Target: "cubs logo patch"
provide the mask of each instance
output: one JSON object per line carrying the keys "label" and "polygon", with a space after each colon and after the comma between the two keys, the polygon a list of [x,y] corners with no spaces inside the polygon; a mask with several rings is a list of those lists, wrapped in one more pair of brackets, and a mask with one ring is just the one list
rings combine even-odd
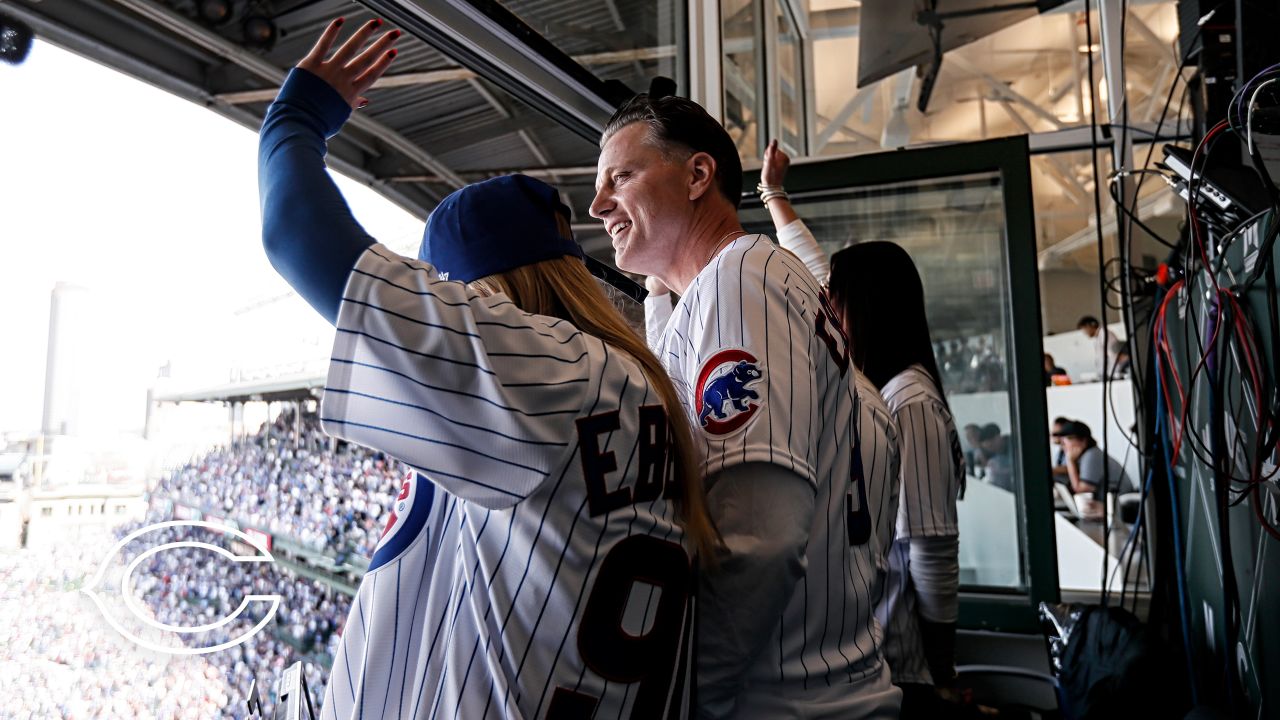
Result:
{"label": "cubs logo patch", "polygon": [[764,379],[764,365],[754,356],[742,348],[730,348],[716,352],[702,364],[694,391],[694,405],[699,408],[698,419],[703,430],[710,435],[721,437],[729,435],[742,428],[757,414],[763,403],[761,396],[754,388]]}
{"label": "cubs logo patch", "polygon": [[367,572],[372,572],[400,558],[428,526],[434,503],[435,487],[430,480],[411,470],[402,481],[400,491],[392,504],[383,533],[376,546]]}
{"label": "cubs logo patch", "polygon": [[384,545],[404,523],[412,506],[417,482],[416,473],[409,471],[402,483],[400,491],[394,502],[386,524],[377,545],[378,549]]}

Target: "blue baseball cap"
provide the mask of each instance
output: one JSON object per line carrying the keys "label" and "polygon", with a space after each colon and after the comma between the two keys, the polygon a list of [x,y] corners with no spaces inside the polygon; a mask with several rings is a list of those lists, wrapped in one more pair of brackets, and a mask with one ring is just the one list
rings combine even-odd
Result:
{"label": "blue baseball cap", "polygon": [[581,247],[571,238],[562,237],[557,224],[556,212],[562,213],[567,220],[572,213],[560,200],[557,191],[546,183],[524,175],[512,174],[474,183],[452,193],[440,203],[428,218],[418,257],[436,267],[443,279],[466,282],[534,263],[564,256],[585,257]]}

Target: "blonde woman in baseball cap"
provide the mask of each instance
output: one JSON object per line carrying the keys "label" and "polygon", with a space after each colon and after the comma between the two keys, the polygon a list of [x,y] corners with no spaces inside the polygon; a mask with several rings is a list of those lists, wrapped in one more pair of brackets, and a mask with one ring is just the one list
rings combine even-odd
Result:
{"label": "blonde woman in baseball cap", "polygon": [[323,718],[441,716],[475,718],[588,716],[675,717],[688,713],[695,566],[715,545],[682,405],[663,369],[602,293],[569,230],[569,214],[554,189],[529,177],[507,176],[465,187],[446,198],[429,218],[419,260],[399,256],[364,233],[324,168],[326,144],[394,60],[399,33],[370,20],[338,47],[343,19],[332,22],[307,57],[291,72],[262,124],[259,161],[264,247],[273,265],[337,330],[320,416],[327,433],[383,451],[415,469],[404,481],[346,625],[324,698]]}

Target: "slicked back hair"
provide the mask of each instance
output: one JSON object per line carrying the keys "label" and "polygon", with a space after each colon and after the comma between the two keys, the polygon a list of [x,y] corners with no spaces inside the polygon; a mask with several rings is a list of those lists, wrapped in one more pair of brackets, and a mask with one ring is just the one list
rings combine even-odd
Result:
{"label": "slicked back hair", "polygon": [[631,99],[616,111],[607,124],[601,136],[600,145],[602,149],[611,137],[628,125],[639,122],[648,126],[648,140],[666,153],[678,148],[694,152],[706,152],[716,163],[716,184],[719,190],[737,209],[740,205],[742,192],[742,167],[737,148],[724,127],[696,103],[688,99],[674,96],[655,98],[643,93]]}

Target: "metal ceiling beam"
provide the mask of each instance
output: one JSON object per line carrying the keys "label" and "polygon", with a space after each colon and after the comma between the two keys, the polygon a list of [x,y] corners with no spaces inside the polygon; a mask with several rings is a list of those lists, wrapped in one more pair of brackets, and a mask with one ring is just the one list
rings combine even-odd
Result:
{"label": "metal ceiling beam", "polygon": [[1175,51],[1163,40],[1133,11],[1129,10],[1125,19],[1126,27],[1133,27],[1143,39],[1155,47],[1168,51],[1168,56],[1171,61],[1175,61],[1178,59]]}
{"label": "metal ceiling beam", "polygon": [[[427,85],[440,83],[471,80],[479,77],[475,71],[461,67],[445,67],[386,75],[374,83],[373,89]],[[578,55],[574,59],[585,66],[604,65],[657,60],[676,56],[676,47],[671,45]],[[231,104],[242,104],[272,101],[279,88],[268,89],[223,93],[216,96],[218,100]]]}
{"label": "metal ceiling beam", "polygon": [[[505,119],[510,120],[513,116],[512,111],[500,100],[477,78],[473,78],[467,81],[475,92],[479,95],[497,112]],[[518,136],[528,149],[539,165],[544,166],[551,165],[546,153],[527,128],[522,128],[516,131]],[[560,180],[555,174],[549,175],[553,183],[559,184]]]}
{"label": "metal ceiling beam", "polygon": [[[613,0],[603,0],[612,22],[616,30],[625,33],[626,27],[616,2]],[[638,78],[644,76],[643,67],[638,61],[633,61],[632,64],[634,73]]]}
{"label": "metal ceiling beam", "polygon": [[[874,92],[880,85],[874,84],[859,89],[841,108],[813,142],[812,154],[816,155],[821,154],[823,149],[836,133],[844,128],[853,115],[867,102],[872,99]],[[878,145],[878,140],[859,134],[863,138]]]}
{"label": "metal ceiling beam", "polygon": [[[118,4],[208,52],[229,61],[277,87],[282,84],[286,75],[285,71],[152,0],[113,0]],[[443,179],[447,184],[460,189],[465,183],[454,171],[395,131],[365,115],[353,114],[347,124],[376,137],[379,141]]]}
{"label": "metal ceiling beam", "polygon": [[1047,98],[1050,105],[1058,102],[1069,93],[1075,93],[1077,101],[1077,112],[1082,115],[1082,97],[1080,87],[1087,64],[1087,58],[1082,57],[1072,61],[1068,68],[1072,78],[1056,88]]}
{"label": "metal ceiling beam", "polygon": [[947,56],[947,61],[964,71],[985,81],[999,94],[1022,105],[1058,129],[1062,129],[1066,125],[1053,114],[1032,100],[1014,90],[1008,85],[975,65],[959,54],[952,53]]}
{"label": "metal ceiling beam", "polygon": [[852,7],[811,12],[808,19],[809,31],[814,41],[841,38],[855,38],[859,36],[860,20],[860,8]]}
{"label": "metal ceiling beam", "polygon": [[591,74],[540,36],[527,34],[528,28],[499,3],[472,3],[465,0],[440,0],[408,2],[404,0],[363,0],[363,4],[385,18],[527,104],[539,110],[574,132],[590,140],[596,139],[614,110],[610,87]]}
{"label": "metal ceiling beam", "polygon": [[[1076,103],[1077,118],[1082,120],[1085,116],[1083,86],[1085,74],[1087,73],[1091,55],[1088,55],[1077,60],[1072,66],[1074,77],[1074,95]],[[1070,34],[1069,47],[1075,48],[1078,44],[1079,31],[1078,24],[1074,15],[1068,18],[1067,26]],[[1093,42],[1089,38],[1085,44]]]}
{"label": "metal ceiling beam", "polygon": [[[231,63],[138,18],[134,13],[110,0],[87,0],[14,4],[0,0],[3,11],[31,25],[42,39],[196,104],[251,130],[261,127],[262,114],[245,107],[219,102],[207,84],[215,63]],[[376,139],[366,133],[353,131],[339,135],[330,144],[329,167],[357,181],[378,189],[397,206],[418,217],[424,217],[443,194],[440,185],[394,186],[382,183],[369,167],[367,160],[376,145]],[[393,172],[404,173],[412,164],[396,154],[400,167]]]}
{"label": "metal ceiling beam", "polygon": [[[1066,194],[1077,205],[1083,205],[1091,196],[1087,189],[1071,175],[1068,168],[1063,165],[1061,158],[1056,155],[1046,155],[1049,165],[1048,175]],[[1031,126],[1011,105],[1010,100],[1000,98],[995,101],[1014,123],[1029,135],[1033,134]]]}
{"label": "metal ceiling beam", "polygon": [[[462,68],[443,68],[417,72],[410,72],[384,76],[374,83],[373,89],[382,89],[396,87],[402,87],[468,80],[476,77],[475,72]],[[246,104],[272,101],[278,92],[278,88],[268,88],[266,89],[220,93],[216,97],[219,101],[231,104]]]}
{"label": "metal ceiling beam", "polygon": [[1162,90],[1164,86],[1171,81],[1177,83],[1176,74],[1178,70],[1176,63],[1172,59],[1167,59],[1162,62],[1156,82],[1149,87],[1149,92],[1142,114],[1146,122],[1154,122],[1157,108],[1160,107],[1159,103],[1164,94]]}
{"label": "metal ceiling beam", "polygon": [[[461,174],[472,182],[496,176],[517,173],[528,175],[532,177],[556,177],[563,178],[586,177],[594,178],[597,173],[597,166],[550,166],[546,167],[513,167],[466,171]],[[440,182],[439,178],[429,175],[404,175],[384,178],[387,182],[398,183],[435,183]]]}
{"label": "metal ceiling beam", "polygon": [[[1081,248],[1096,244],[1097,240],[1097,232],[1093,214],[1089,213],[1089,223],[1084,228],[1038,252],[1038,263],[1041,268],[1051,267],[1054,262]],[[1181,201],[1171,193],[1159,191],[1138,200],[1135,212],[1139,218],[1146,220],[1153,217],[1179,213],[1182,209]],[[1104,216],[1103,227],[1103,236],[1115,235],[1117,227],[1117,215]]]}
{"label": "metal ceiling beam", "polygon": [[0,2],[0,6],[5,12],[28,24],[35,30],[37,37],[102,63],[121,72],[179,96],[209,105],[218,105],[219,111],[244,125],[259,124],[258,118],[249,111],[219,104],[216,97],[203,88],[172,73],[159,69],[156,64],[147,62],[133,55],[121,51],[118,45],[112,45],[76,31],[64,18],[45,17],[32,11],[22,5]]}

